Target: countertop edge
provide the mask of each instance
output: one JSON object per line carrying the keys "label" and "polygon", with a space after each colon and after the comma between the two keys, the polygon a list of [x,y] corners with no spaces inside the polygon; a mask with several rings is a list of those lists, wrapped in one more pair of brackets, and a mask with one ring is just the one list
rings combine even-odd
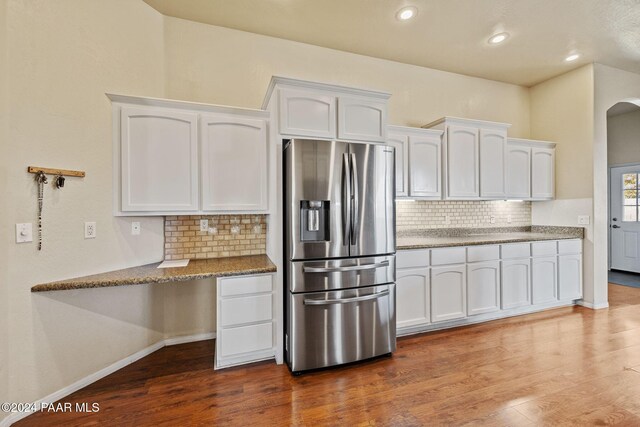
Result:
{"label": "countertop edge", "polygon": [[401,245],[396,245],[396,250],[427,249],[452,247],[469,246],[490,245],[528,242],[558,240],[574,240],[576,239],[583,240],[583,237],[571,236],[570,235],[564,236],[554,236],[550,235],[548,238],[540,237],[518,238],[499,240],[481,240],[470,242],[451,242],[441,243],[423,244]]}

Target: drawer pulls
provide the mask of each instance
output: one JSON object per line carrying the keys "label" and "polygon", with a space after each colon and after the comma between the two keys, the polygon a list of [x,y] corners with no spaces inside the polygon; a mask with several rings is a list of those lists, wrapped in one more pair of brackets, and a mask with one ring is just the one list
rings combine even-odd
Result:
{"label": "drawer pulls", "polygon": [[357,271],[373,269],[389,266],[389,260],[385,260],[378,263],[361,265],[341,267],[332,267],[328,268],[318,267],[311,267],[303,266],[303,273],[325,273],[340,272]]}
{"label": "drawer pulls", "polygon": [[324,305],[345,304],[358,302],[370,300],[379,298],[385,296],[389,295],[389,289],[381,292],[368,295],[350,298],[336,299],[320,300],[308,299],[304,299],[304,305]]}

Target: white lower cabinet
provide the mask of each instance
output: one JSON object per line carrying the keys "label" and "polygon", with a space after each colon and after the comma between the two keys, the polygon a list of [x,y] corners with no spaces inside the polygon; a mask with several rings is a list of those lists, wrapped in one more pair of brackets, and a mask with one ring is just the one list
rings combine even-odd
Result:
{"label": "white lower cabinet", "polygon": [[547,257],[532,258],[532,300],[533,304],[538,304],[558,301],[558,290],[557,281],[558,273],[556,256],[547,256]]}
{"label": "white lower cabinet", "polygon": [[463,318],[467,316],[466,301],[466,267],[463,263],[462,265],[451,265],[431,268],[431,316],[432,322],[439,322],[443,321]]}
{"label": "white lower cabinet", "polygon": [[403,328],[426,324],[430,323],[430,280],[428,268],[399,269],[396,274],[396,322],[397,328]]}
{"label": "white lower cabinet", "polygon": [[571,255],[561,255],[558,257],[559,297],[560,301],[569,300],[573,300],[582,298],[582,254],[573,254]]}
{"label": "white lower cabinet", "polygon": [[531,305],[531,275],[530,258],[523,259],[503,260],[501,268],[502,278],[501,294],[502,304],[502,309],[507,309]]}
{"label": "white lower cabinet", "polygon": [[242,276],[219,278],[217,282],[217,315],[215,365],[216,369],[272,358],[275,356],[275,294],[273,284],[273,275]]}
{"label": "white lower cabinet", "polygon": [[468,316],[497,311],[500,309],[500,261],[489,261],[485,262],[471,263],[467,265],[467,312]]}

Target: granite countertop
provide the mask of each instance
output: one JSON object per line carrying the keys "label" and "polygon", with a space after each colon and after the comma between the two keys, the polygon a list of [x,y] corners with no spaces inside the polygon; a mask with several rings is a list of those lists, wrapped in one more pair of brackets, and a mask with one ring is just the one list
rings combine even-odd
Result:
{"label": "granite countertop", "polygon": [[513,227],[470,229],[458,228],[444,229],[410,230],[399,232],[397,238],[397,250],[434,248],[443,247],[480,245],[538,241],[572,239],[582,239],[584,235],[584,228],[578,227],[530,226],[532,227]]}
{"label": "granite countertop", "polygon": [[186,267],[166,268],[160,269],[156,267],[161,263],[156,263],[98,274],[37,285],[31,288],[31,292],[39,292],[121,286],[154,283],[162,283],[193,280],[229,276],[258,274],[276,272],[276,267],[266,255],[253,255],[251,256],[243,256],[223,258],[191,260]]}

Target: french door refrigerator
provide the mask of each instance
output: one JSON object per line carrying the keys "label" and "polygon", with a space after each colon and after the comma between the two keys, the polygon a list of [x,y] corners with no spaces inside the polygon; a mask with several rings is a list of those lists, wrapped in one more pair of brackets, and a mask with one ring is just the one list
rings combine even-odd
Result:
{"label": "french door refrigerator", "polygon": [[294,139],[285,142],[283,155],[285,330],[284,350],[286,362],[293,373],[358,361],[393,352],[396,347],[395,308],[395,149],[386,145],[303,139]]}

